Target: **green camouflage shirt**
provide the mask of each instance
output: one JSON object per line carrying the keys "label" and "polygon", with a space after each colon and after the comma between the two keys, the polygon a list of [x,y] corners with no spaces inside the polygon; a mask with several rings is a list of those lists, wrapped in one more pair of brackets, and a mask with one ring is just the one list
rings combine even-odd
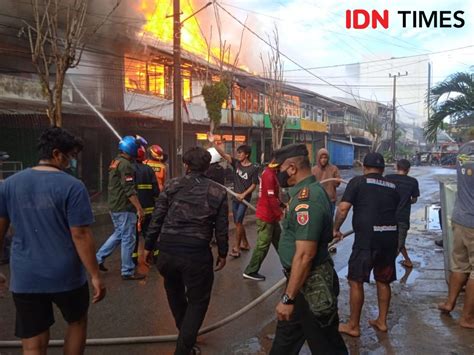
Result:
{"label": "green camouflage shirt", "polygon": [[289,190],[290,200],[282,223],[283,227],[282,236],[280,240],[278,250],[281,262],[285,269],[291,268],[292,260],[296,250],[296,240],[308,240],[318,242],[316,255],[313,260],[312,268],[326,261],[329,256],[327,244],[332,240],[332,217],[330,203],[327,195],[321,186],[316,180],[314,176],[311,175],[298,183]]}
{"label": "green camouflage shirt", "polygon": [[136,195],[135,184],[135,178],[134,169],[132,163],[121,155],[118,155],[111,163],[109,167],[108,201],[111,212],[134,212],[135,208],[129,200],[129,197]]}

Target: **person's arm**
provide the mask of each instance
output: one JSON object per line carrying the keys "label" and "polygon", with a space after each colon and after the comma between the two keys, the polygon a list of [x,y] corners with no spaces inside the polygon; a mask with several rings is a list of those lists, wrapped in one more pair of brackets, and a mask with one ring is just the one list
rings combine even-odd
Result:
{"label": "person's arm", "polygon": [[352,205],[351,203],[345,201],[341,201],[338,206],[334,223],[333,232],[333,237],[336,238],[340,239],[342,238],[342,234],[340,231],[340,229],[345,220]]}
{"label": "person's arm", "polygon": [[339,170],[337,167],[337,166],[334,165],[335,169],[334,176],[334,178],[340,179],[339,180],[335,182],[335,184],[336,188],[340,186],[342,180],[341,177]]}
{"label": "person's arm", "polygon": [[131,164],[119,164],[118,168],[120,176],[121,185],[128,199],[136,209],[139,220],[142,221],[144,217],[144,212],[142,207],[138,199],[135,187],[135,173]]}
{"label": "person's arm", "polygon": [[104,284],[100,277],[99,268],[96,257],[96,250],[91,229],[89,226],[79,226],[70,228],[73,243],[74,243],[76,250],[85,268],[91,276],[91,281],[94,291],[92,302],[96,303],[100,301],[105,297],[106,289]]}
{"label": "person's arm", "polygon": [[4,239],[10,225],[10,222],[8,218],[6,217],[0,217],[0,248],[3,248],[4,243]]}
{"label": "person's arm", "polygon": [[411,204],[415,204],[416,203],[419,196],[420,196],[419,185],[417,180],[415,179],[416,184],[414,188],[414,190],[411,197]]}
{"label": "person's arm", "polygon": [[169,184],[174,180],[170,180],[165,186],[158,199],[155,205],[155,208],[151,217],[151,221],[149,226],[145,234],[145,261],[150,262],[152,253],[159,235],[161,231],[162,226],[166,216],[169,208],[168,194],[168,190]]}
{"label": "person's arm", "polygon": [[218,213],[216,219],[214,229],[215,227],[215,234],[218,250],[218,258],[216,264],[215,271],[221,270],[226,264],[226,259],[228,251],[228,211],[227,194],[225,194],[222,200],[220,208],[218,209]]}
{"label": "person's arm", "polygon": [[226,153],[221,146],[220,146],[215,143],[215,139],[213,135],[212,134],[208,134],[208,140],[211,144],[217,151],[227,162],[232,163],[232,156]]}
{"label": "person's arm", "polygon": [[[294,300],[306,280],[311,269],[312,261],[317,253],[317,242],[308,240],[296,240],[296,250],[292,262],[290,277],[285,292],[289,297],[289,298]],[[289,321],[294,309],[294,305],[286,305],[280,302],[279,302],[276,309],[278,319]]]}
{"label": "person's arm", "polygon": [[256,184],[252,184],[250,187],[243,192],[239,194],[237,194],[237,198],[241,201],[243,200],[250,194],[255,190],[257,185]]}

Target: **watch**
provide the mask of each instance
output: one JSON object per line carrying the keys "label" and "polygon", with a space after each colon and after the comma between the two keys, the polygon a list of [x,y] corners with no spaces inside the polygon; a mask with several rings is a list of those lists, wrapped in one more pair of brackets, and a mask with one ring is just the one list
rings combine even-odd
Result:
{"label": "watch", "polygon": [[289,295],[285,293],[281,298],[281,303],[287,305],[291,305],[295,304],[295,300],[290,298]]}

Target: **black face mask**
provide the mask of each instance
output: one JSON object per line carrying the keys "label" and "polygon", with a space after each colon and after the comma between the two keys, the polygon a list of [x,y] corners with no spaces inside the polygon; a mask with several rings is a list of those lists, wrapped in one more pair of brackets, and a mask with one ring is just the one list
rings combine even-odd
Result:
{"label": "black face mask", "polygon": [[289,187],[288,180],[290,177],[287,171],[287,170],[281,172],[279,171],[277,174],[277,179],[279,183],[280,187],[284,188]]}

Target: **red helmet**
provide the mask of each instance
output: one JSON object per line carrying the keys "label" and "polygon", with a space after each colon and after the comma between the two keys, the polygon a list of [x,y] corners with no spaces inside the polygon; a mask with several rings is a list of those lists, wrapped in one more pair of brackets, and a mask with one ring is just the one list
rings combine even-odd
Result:
{"label": "red helmet", "polygon": [[153,146],[149,147],[149,152],[152,158],[152,159],[160,161],[164,160],[163,159],[164,152],[162,148],[158,145],[151,145]]}
{"label": "red helmet", "polygon": [[138,148],[136,160],[139,162],[143,162],[146,158],[146,150],[144,146],[141,146]]}

